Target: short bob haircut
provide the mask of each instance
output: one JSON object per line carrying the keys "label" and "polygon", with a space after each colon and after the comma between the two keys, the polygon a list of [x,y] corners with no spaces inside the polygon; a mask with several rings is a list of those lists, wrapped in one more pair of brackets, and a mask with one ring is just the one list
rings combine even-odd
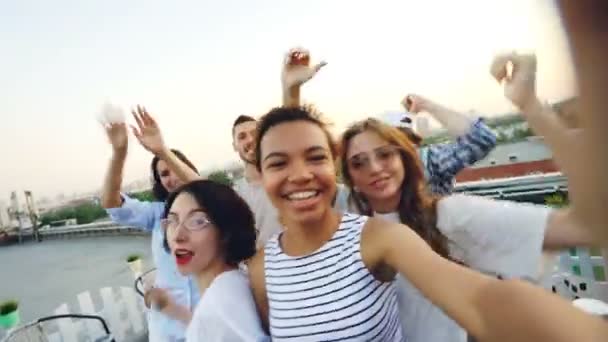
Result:
{"label": "short bob haircut", "polygon": [[[152,160],[151,164],[152,182],[152,193],[156,200],[162,202],[166,200],[169,194],[168,192],[162,184],[157,170],[157,166],[160,160],[159,156],[155,156]],[[180,151],[175,149],[171,149],[171,152],[173,152],[177,158],[183,162],[194,171],[198,174],[198,171],[191,161]]]}
{"label": "short bob haircut", "polygon": [[[170,194],[167,200],[163,217],[167,217],[176,198],[182,193],[189,193],[205,213],[219,234],[221,246],[226,264],[235,265],[252,257],[256,251],[256,238],[255,219],[253,214],[246,202],[230,187],[210,180],[198,180],[184,185],[174,192]],[[166,251],[170,252],[165,230],[163,244]]]}

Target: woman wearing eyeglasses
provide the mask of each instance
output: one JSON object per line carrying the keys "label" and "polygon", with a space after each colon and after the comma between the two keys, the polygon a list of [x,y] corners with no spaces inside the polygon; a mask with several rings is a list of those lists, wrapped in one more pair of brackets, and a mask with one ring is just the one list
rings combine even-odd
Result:
{"label": "woman wearing eyeglasses", "polygon": [[[475,196],[455,195],[440,197],[430,195],[426,188],[422,166],[414,146],[402,132],[375,119],[368,119],[353,125],[343,133],[341,142],[342,172],[345,183],[352,189],[350,207],[343,210],[379,217],[389,221],[405,223],[427,242],[439,255],[464,264],[476,270],[505,277],[537,278],[543,249],[557,249],[590,243],[588,234],[569,221],[565,211],[552,211],[548,208],[506,201],[497,201]],[[397,294],[402,325],[409,341],[466,341],[466,332],[422,295],[404,277],[397,277]],[[349,207],[344,203],[339,206]]]}
{"label": "woman wearing eyeglasses", "polygon": [[159,309],[178,320],[189,322],[186,334],[186,341],[269,341],[263,330],[257,313],[247,277],[239,269],[239,264],[250,258],[255,252],[255,226],[253,214],[245,202],[230,187],[207,180],[199,180],[187,184],[170,195],[166,203],[165,214],[162,224],[165,236],[164,247],[172,256],[180,273],[184,275],[191,275],[197,282],[201,297],[192,315],[174,302],[160,289],[153,289],[150,293]]}

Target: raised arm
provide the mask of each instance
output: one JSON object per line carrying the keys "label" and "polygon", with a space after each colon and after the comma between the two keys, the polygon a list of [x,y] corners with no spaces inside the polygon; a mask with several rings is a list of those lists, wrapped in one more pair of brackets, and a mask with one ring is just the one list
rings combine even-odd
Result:
{"label": "raised arm", "polygon": [[134,135],[143,147],[150,152],[166,162],[168,166],[177,176],[181,180],[185,183],[187,183],[204,178],[183,162],[166,146],[159,126],[155,120],[147,111],[144,107],[138,105],[136,110],[131,111],[138,127],[131,126]]}
{"label": "raised arm", "polygon": [[412,113],[427,112],[444,126],[453,138],[457,138],[469,132],[473,123],[478,119],[448,108],[440,104],[416,94],[409,94],[403,99],[402,104],[406,110]]}
{"label": "raised arm", "polygon": [[123,176],[123,171],[128,149],[128,140],[127,131],[125,123],[113,123],[101,122],[104,128],[112,148],[112,156],[105,177],[101,197],[101,206],[106,209],[121,207],[122,203],[122,198],[120,193]]}
{"label": "raised arm", "polygon": [[325,62],[321,62],[313,66],[310,66],[310,56],[307,50],[299,48],[292,49],[285,55],[283,69],[281,74],[281,78],[283,97],[283,106],[288,107],[297,107],[301,105],[300,98],[300,89],[302,85],[314,77],[321,68],[327,64]]}

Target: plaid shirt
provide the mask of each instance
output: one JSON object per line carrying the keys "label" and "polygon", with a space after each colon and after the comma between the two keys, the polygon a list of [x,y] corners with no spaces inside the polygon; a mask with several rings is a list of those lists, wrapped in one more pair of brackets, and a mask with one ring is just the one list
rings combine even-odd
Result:
{"label": "plaid shirt", "polygon": [[473,123],[469,132],[466,134],[457,138],[455,142],[425,147],[419,150],[420,157],[423,163],[425,171],[425,176],[430,187],[431,192],[442,195],[450,194],[453,189],[455,176],[463,169],[486,157],[489,153],[496,145],[496,136],[492,130],[480,118]]}

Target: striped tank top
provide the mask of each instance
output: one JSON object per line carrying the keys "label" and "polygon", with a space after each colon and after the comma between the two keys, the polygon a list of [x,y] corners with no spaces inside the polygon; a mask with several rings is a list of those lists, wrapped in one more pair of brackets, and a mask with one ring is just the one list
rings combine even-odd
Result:
{"label": "striped tank top", "polygon": [[270,329],[273,341],[405,341],[401,330],[394,282],[383,282],[376,280],[363,263],[360,251],[361,232],[368,217],[351,214],[344,214],[339,227],[332,238],[316,251],[306,256],[292,257],[285,254],[280,247],[278,234],[271,238],[265,248],[265,259],[264,263],[266,288],[270,312]]}

